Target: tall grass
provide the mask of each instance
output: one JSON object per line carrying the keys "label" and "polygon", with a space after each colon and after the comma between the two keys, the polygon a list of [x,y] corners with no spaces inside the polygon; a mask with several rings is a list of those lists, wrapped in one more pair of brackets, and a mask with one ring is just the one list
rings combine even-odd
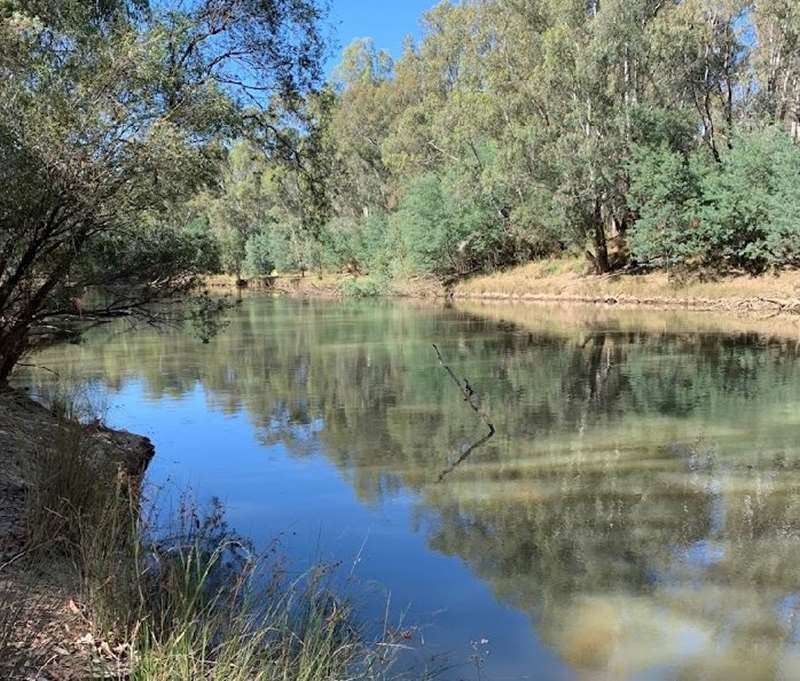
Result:
{"label": "tall grass", "polygon": [[93,455],[89,441],[91,429],[81,424],[63,419],[57,423],[51,442],[39,447],[31,469],[26,516],[29,544],[71,554],[81,543],[81,529],[90,523],[104,520],[109,506],[116,505],[123,491],[120,487],[124,482],[112,461]]}
{"label": "tall grass", "polygon": [[249,543],[228,529],[219,505],[203,516],[192,503],[183,503],[170,523],[160,525],[141,513],[136,488],[109,461],[100,461],[88,454],[91,431],[87,427],[63,419],[52,447],[41,453],[28,504],[29,541],[40,551],[56,552],[73,562],[80,579],[81,596],[100,637],[114,642],[114,649],[120,651],[116,668],[106,675],[138,681],[318,681],[385,678],[390,675],[397,647],[393,641],[368,641],[356,624],[352,609],[327,588],[328,571],[320,568],[292,580],[256,555]]}

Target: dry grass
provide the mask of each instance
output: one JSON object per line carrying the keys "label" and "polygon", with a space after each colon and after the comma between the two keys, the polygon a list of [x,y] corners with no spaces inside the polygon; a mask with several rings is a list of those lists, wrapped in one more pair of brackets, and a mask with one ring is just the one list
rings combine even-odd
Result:
{"label": "dry grass", "polygon": [[[588,273],[587,264],[581,257],[563,257],[533,262],[506,270],[476,277],[458,283],[451,292],[455,298],[555,302],[605,303],[618,305],[643,306],[661,309],[680,308],[703,310],[734,310],[738,313],[789,312],[796,315],[800,310],[800,271],[787,271],[755,277],[747,275],[733,276],[710,280],[695,276],[672,276],[664,272],[641,274],[620,273],[599,276]],[[259,278],[248,281],[247,290],[269,290],[282,294],[311,297],[337,297],[358,286],[361,281],[368,282],[368,277],[355,278],[350,274],[327,273],[322,276],[308,272],[304,278],[292,273],[272,278],[268,287]],[[406,297],[429,298],[445,297],[447,293],[440,283],[429,277],[411,277],[393,281],[386,288],[386,294]],[[210,288],[236,290],[236,277],[224,275],[209,276],[205,282]]]}
{"label": "dry grass", "polygon": [[91,436],[91,428],[67,421],[60,421],[50,446],[40,446],[29,482],[26,507],[27,537],[29,544],[41,551],[46,549],[62,555],[71,553],[81,544],[80,528],[86,521],[100,518],[118,493],[116,487],[119,483],[118,469],[111,461],[92,455],[88,441]]}
{"label": "dry grass", "polygon": [[713,281],[705,281],[698,278],[676,278],[660,272],[639,275],[623,274],[598,276],[587,274],[585,262],[579,258],[563,258],[536,262],[488,275],[476,277],[457,285],[454,292],[456,297],[479,298],[549,299],[600,301],[605,298],[614,299],[619,302],[634,304],[641,303],[666,306],[707,307],[715,301],[733,302],[745,300],[768,299],[795,301],[800,297],[800,271],[791,271],[757,277],[745,276],[728,277]]}
{"label": "dry grass", "polygon": [[335,297],[341,295],[341,286],[346,282],[356,280],[352,275],[337,273],[325,273],[321,275],[308,272],[304,275],[290,273],[282,274],[272,277],[255,277],[242,280],[243,284],[239,284],[236,277],[232,275],[208,275],[203,282],[205,286],[213,290],[229,291],[269,291],[286,295],[317,297]]}

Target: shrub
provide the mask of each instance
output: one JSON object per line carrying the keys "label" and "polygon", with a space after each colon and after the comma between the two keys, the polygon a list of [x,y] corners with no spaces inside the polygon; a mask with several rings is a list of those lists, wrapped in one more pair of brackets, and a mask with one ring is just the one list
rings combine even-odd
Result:
{"label": "shrub", "polygon": [[275,267],[279,272],[305,271],[317,265],[319,259],[318,246],[314,241],[311,235],[306,232],[298,219],[281,214],[277,214],[270,226],[269,237],[269,251]]}
{"label": "shrub", "polygon": [[390,224],[399,234],[406,255],[412,268],[421,273],[429,273],[444,278],[466,274],[486,266],[501,248],[503,236],[490,211],[480,201],[461,196],[447,182],[432,174],[426,174],[412,181],[397,211],[390,219]]}
{"label": "shrub", "polygon": [[197,263],[199,271],[206,273],[215,273],[220,271],[221,263],[220,243],[211,228],[208,220],[204,215],[189,222],[183,230],[183,235],[188,245],[194,252],[194,259]]}
{"label": "shrub", "polygon": [[689,155],[662,146],[656,149],[642,147],[636,148],[632,170],[631,201],[640,216],[631,233],[631,251],[639,260],[667,266],[713,267],[717,270],[742,270],[755,274],[772,267],[798,264],[800,260],[800,150],[782,130],[768,129],[735,138],[733,148],[716,164],[701,152]]}
{"label": "shrub", "polygon": [[271,254],[272,243],[268,231],[261,231],[249,237],[245,245],[245,253],[244,268],[249,274],[259,276],[267,275],[271,274],[274,268],[274,261]]}
{"label": "shrub", "polygon": [[361,298],[378,297],[386,294],[389,288],[388,282],[385,278],[377,276],[362,277],[349,279],[342,282],[339,286],[339,291],[343,296]]}
{"label": "shrub", "polygon": [[651,262],[668,267],[675,267],[703,254],[698,252],[697,235],[692,231],[696,226],[696,217],[702,194],[702,158],[695,156],[687,157],[664,146],[653,149],[641,146],[635,150],[630,197],[634,210],[638,211],[639,217],[632,229],[630,245],[634,257],[643,262]]}
{"label": "shrub", "polygon": [[339,217],[334,219],[326,225],[322,237],[322,243],[324,255],[324,263],[328,269],[341,271],[346,270],[362,271],[367,266],[363,260],[364,248],[362,238],[362,224],[356,219]]}

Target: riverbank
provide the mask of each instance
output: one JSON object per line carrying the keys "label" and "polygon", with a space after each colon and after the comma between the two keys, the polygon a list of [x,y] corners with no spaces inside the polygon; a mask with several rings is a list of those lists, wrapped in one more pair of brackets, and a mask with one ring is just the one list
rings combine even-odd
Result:
{"label": "riverbank", "polygon": [[90,609],[83,601],[79,566],[58,548],[64,537],[40,531],[37,515],[51,514],[55,518],[60,512],[49,503],[37,509],[33,500],[42,499],[42,482],[70,474],[68,463],[61,460],[59,446],[65,441],[67,428],[79,438],[83,460],[91,471],[101,476],[111,472],[129,481],[139,481],[155,451],[148,438],[106,428],[98,422],[79,424],[71,422],[36,402],[23,392],[7,388],[0,390],[0,678],[23,678],[35,671],[35,680],[67,681],[86,678],[90,672],[107,672],[115,656],[111,646],[97,637]]}
{"label": "riverbank", "polygon": [[756,277],[743,275],[704,280],[697,277],[675,278],[661,271],[643,274],[617,273],[599,276],[584,274],[585,264],[578,259],[561,259],[531,263],[504,271],[475,277],[457,284],[452,291],[453,297],[462,299],[505,300],[577,303],[660,309],[682,309],[698,311],[731,312],[741,315],[800,315],[800,271],[788,271]]}
{"label": "riverbank", "polygon": [[[0,390],[0,565],[9,560],[21,551],[26,540],[26,497],[35,483],[37,467],[41,466],[58,440],[58,431],[65,423],[63,419],[19,390],[7,388]],[[89,460],[111,462],[114,467],[127,477],[137,480],[141,477],[154,454],[153,444],[145,437],[107,428],[98,421],[80,426],[88,449],[86,453]]]}
{"label": "riverbank", "polygon": [[70,402],[54,400],[55,409],[47,410],[20,391],[0,391],[0,498],[3,502],[0,567],[0,678],[4,681],[86,681],[90,679],[164,681],[328,681],[332,678],[368,678],[349,673],[365,669],[388,681],[400,640],[406,645],[411,634],[385,627],[376,640],[366,640],[349,604],[327,588],[333,566],[320,564],[290,575],[277,557],[257,554],[251,542],[227,527],[223,508],[217,503],[201,509],[188,494],[165,516],[143,501],[142,477],[154,450],[147,438],[105,428],[98,420],[76,422]]}
{"label": "riverbank", "polygon": [[316,297],[333,298],[343,296],[342,289],[346,282],[358,279],[350,275],[336,273],[312,274],[306,272],[305,276],[290,273],[271,276],[240,278],[230,275],[220,274],[207,276],[203,282],[206,287],[214,291],[221,291],[227,293],[239,291],[259,291],[299,297]]}
{"label": "riverbank", "polygon": [[238,281],[234,277],[219,274],[205,280],[210,288],[218,290],[259,290],[299,297],[395,296],[417,298],[448,298],[464,300],[490,300],[541,303],[567,303],[669,310],[728,313],[744,317],[800,316],[800,271],[788,271],[756,277],[743,275],[704,280],[696,276],[677,278],[662,272],[635,274],[625,272],[602,275],[586,274],[586,263],[577,257],[539,261],[501,271],[469,278],[448,287],[429,277],[417,277],[397,280],[388,285],[377,286],[369,277],[335,273],[275,276]]}

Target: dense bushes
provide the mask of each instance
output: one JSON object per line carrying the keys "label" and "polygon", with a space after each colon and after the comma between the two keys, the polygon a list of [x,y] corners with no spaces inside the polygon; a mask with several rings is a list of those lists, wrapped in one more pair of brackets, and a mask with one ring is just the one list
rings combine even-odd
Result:
{"label": "dense bushes", "polygon": [[671,150],[664,145],[656,149],[641,147],[636,150],[632,170],[631,202],[641,215],[632,228],[631,252],[641,261],[672,268],[679,266],[713,268],[718,271],[743,270],[756,274],[771,267],[800,264],[800,153],[786,134],[771,128],[738,136],[718,163],[703,151],[684,153]]}
{"label": "dense bushes", "polygon": [[[313,232],[298,218],[275,208],[265,215],[262,225],[249,234],[235,229],[217,230],[215,241],[203,219],[195,220],[183,233],[180,252],[204,253],[209,266],[216,261],[228,272],[263,275],[278,271],[328,270],[375,276],[383,282],[399,273],[432,275],[444,280],[570,250],[580,253],[579,244],[591,249],[592,202],[572,203],[534,186],[511,211],[498,205],[492,192],[474,188],[455,167],[444,173],[429,172],[409,178],[399,189],[397,204],[389,211],[374,209],[356,217],[334,216]],[[640,119],[641,133],[632,147],[626,169],[628,187],[617,200],[623,207],[625,249],[615,255],[620,262],[629,253],[634,263],[664,268],[721,273],[743,271],[758,274],[770,268],[800,265],[800,150],[785,132],[775,127],[756,128],[735,136],[717,161],[709,150],[693,143],[691,127],[684,117],[652,110]],[[605,211],[603,220],[615,219],[613,211]],[[369,287],[372,294],[383,286]]]}
{"label": "dense bushes", "polygon": [[500,246],[501,236],[489,211],[479,202],[458,194],[450,182],[432,174],[427,174],[415,179],[409,187],[396,213],[392,215],[390,223],[399,235],[410,267],[415,271],[443,277],[466,274],[479,269],[489,262]]}
{"label": "dense bushes", "polygon": [[274,268],[274,263],[271,256],[272,246],[271,239],[269,233],[265,231],[260,231],[249,238],[245,245],[245,249],[244,268],[247,273],[253,275],[270,275]]}

